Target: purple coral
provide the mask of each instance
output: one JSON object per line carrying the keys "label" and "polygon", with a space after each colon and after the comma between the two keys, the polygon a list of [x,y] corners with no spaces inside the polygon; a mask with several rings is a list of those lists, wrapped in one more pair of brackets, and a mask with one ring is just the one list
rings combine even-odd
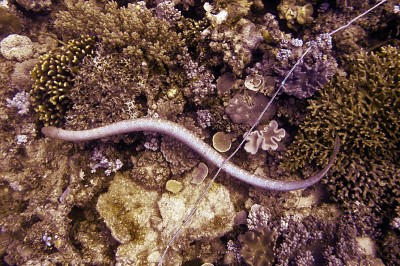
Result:
{"label": "purple coral", "polygon": [[18,114],[19,114],[23,115],[28,113],[29,111],[30,102],[29,99],[29,93],[22,91],[23,92],[19,92],[12,98],[14,99],[6,99],[7,103],[6,106],[10,108],[14,108],[18,109]]}
{"label": "purple coral", "polygon": [[[322,88],[323,85],[327,83],[334,74],[335,73],[336,63],[330,60],[321,60],[313,64],[302,62],[289,76],[282,91],[289,95],[291,95],[301,99],[311,97],[317,91]],[[276,72],[282,77],[286,76],[290,69],[289,65],[282,67],[277,67]]]}
{"label": "purple coral", "polygon": [[[264,108],[270,99],[262,94],[249,92],[247,96],[242,95],[238,94],[231,99],[228,103],[227,107],[225,108],[225,112],[234,123],[239,123],[247,125],[253,125]],[[264,115],[261,121],[269,120],[275,113],[277,108],[274,103]]]}
{"label": "purple coral", "polygon": [[270,125],[265,126],[263,130],[259,131],[255,131],[247,135],[245,140],[248,141],[245,145],[244,148],[246,151],[252,154],[256,154],[259,148],[266,150],[270,149],[275,150],[278,148],[278,143],[284,136],[285,138],[286,133],[284,129],[278,129],[278,124],[274,119],[268,124]]}
{"label": "purple coral", "polygon": [[[285,82],[285,86],[281,90],[287,94],[301,99],[311,97],[318,90],[329,81],[331,77],[335,74],[337,65],[336,61],[330,54],[332,47],[332,39],[330,34],[320,34],[313,41],[307,42],[305,46],[308,47],[312,46],[312,48],[308,54],[301,60],[299,64],[287,78]],[[287,40],[282,40],[280,44],[282,48],[277,52],[276,57],[277,61],[274,66],[274,70],[278,75],[277,82],[281,82],[288,74],[296,61],[300,59],[306,49],[303,45],[302,39],[291,39],[290,42]]]}
{"label": "purple coral", "polygon": [[98,168],[101,168],[106,170],[104,172],[106,176],[108,176],[114,172],[114,173],[121,168],[122,168],[123,164],[121,160],[116,158],[115,162],[111,161],[105,156],[103,154],[103,148],[101,147],[99,148],[95,148],[92,155],[90,164],[91,172],[94,173],[96,172]]}

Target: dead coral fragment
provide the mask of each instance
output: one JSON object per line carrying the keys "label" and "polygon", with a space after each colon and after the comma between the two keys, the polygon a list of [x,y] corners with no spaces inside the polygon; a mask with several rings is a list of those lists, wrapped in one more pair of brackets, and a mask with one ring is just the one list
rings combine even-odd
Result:
{"label": "dead coral fragment", "polygon": [[246,138],[247,143],[245,144],[244,149],[251,154],[255,155],[260,147],[263,150],[269,150],[267,149],[276,150],[278,147],[278,142],[283,138],[284,138],[286,133],[284,129],[278,129],[278,123],[274,120],[272,120],[269,125],[266,126],[263,130],[259,131],[255,131],[249,134]]}

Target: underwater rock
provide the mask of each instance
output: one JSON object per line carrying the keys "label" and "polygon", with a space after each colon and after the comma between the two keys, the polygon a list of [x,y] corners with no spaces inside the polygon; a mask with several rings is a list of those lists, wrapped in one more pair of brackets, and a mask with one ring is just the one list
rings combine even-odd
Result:
{"label": "underwater rock", "polygon": [[[183,245],[187,242],[191,242],[197,240],[212,239],[221,236],[232,229],[233,224],[236,213],[234,209],[229,190],[220,184],[215,183],[207,194],[194,215],[186,226],[184,232],[180,237],[179,243],[176,247]],[[191,176],[189,173],[183,182],[183,188],[179,194],[163,193],[160,199],[157,203],[162,220],[162,222],[156,226],[164,240],[169,240],[175,232],[177,227],[187,215],[189,210],[193,205],[207,184],[205,183],[198,185],[191,184]]]}
{"label": "underwater rock", "polygon": [[[125,263],[130,262],[136,265],[145,265],[147,262],[146,256],[157,249],[157,243],[158,235],[151,227],[150,218],[156,215],[156,208],[152,207],[158,196],[157,192],[145,189],[138,185],[122,174],[116,173],[114,180],[112,181],[107,193],[100,195],[96,207],[97,210],[110,230],[113,237],[123,245],[118,246],[117,255],[117,260],[122,259]],[[126,248],[125,245],[128,245],[130,251],[129,255],[125,253]]]}

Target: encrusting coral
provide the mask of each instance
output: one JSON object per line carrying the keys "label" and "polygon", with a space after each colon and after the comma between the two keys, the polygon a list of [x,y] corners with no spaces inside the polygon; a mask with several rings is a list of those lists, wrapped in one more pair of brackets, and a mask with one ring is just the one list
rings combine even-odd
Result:
{"label": "encrusting coral", "polygon": [[[228,104],[225,108],[225,112],[234,123],[241,123],[247,125],[252,125],[256,120],[263,109],[270,99],[270,98],[260,93],[250,92],[246,95],[238,94],[233,97],[229,100]],[[267,112],[263,116],[261,122],[272,118],[276,111],[276,107],[275,104],[272,104]]]}
{"label": "encrusting coral", "polygon": [[342,141],[342,150],[334,167],[328,178],[324,180],[336,200],[346,205],[353,205],[358,202],[366,206],[377,215],[384,215],[389,213],[400,204],[400,177],[399,173],[400,143],[400,118],[399,114],[400,104],[400,54],[397,47],[386,46],[375,52],[362,52],[348,57],[346,66],[347,76],[337,76],[321,90],[316,98],[309,101],[309,113],[304,122],[300,126],[299,133],[288,151],[285,164],[288,169],[299,169],[311,160],[318,165],[325,164],[328,155],[327,148],[332,144],[331,139],[332,134],[338,134]]}

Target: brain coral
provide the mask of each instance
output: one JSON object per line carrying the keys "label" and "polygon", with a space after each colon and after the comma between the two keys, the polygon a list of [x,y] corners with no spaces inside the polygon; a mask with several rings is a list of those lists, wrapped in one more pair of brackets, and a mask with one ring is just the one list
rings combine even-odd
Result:
{"label": "brain coral", "polygon": [[311,160],[318,165],[323,165],[328,159],[333,140],[332,135],[338,134],[342,142],[341,151],[337,160],[325,182],[336,200],[347,206],[358,202],[366,206],[381,216],[386,213],[380,210],[390,211],[400,204],[400,176],[399,172],[400,142],[400,54],[397,47],[387,46],[376,52],[367,53],[363,52],[347,57],[347,77],[335,76],[331,82],[324,87],[316,98],[309,101],[309,113],[304,122],[300,125],[299,132],[289,149],[284,165],[292,170],[300,168]]}
{"label": "brain coral", "polygon": [[0,42],[0,51],[1,53],[5,58],[10,60],[15,59],[19,61],[22,61],[31,58],[34,52],[34,49],[32,41],[26,36],[23,36],[15,34],[11,34],[5,38]]}

